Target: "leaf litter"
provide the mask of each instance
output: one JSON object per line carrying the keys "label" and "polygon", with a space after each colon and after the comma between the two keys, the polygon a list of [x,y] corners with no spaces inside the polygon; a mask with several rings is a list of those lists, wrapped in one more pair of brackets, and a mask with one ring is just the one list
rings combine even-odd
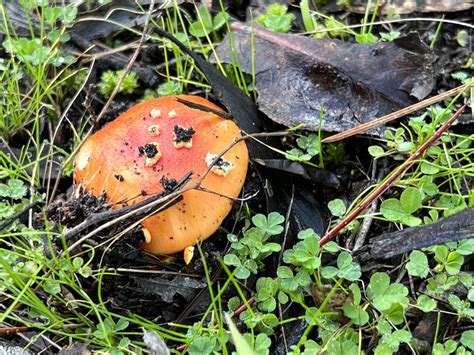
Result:
{"label": "leaf litter", "polygon": [[[432,64],[433,58],[428,48],[424,45],[416,34],[410,34],[405,38],[368,45],[349,43],[334,39],[317,39],[291,34],[281,34],[268,31],[258,26],[251,28],[246,24],[234,23],[232,27],[232,40],[228,34],[215,52],[219,60],[225,63],[239,63],[243,71],[250,74],[254,71],[256,79],[257,102],[260,110],[273,120],[288,127],[302,126],[309,130],[321,129],[326,131],[341,132],[376,118],[398,110],[424,98],[432,91],[434,84]],[[373,134],[381,134],[383,127],[367,132]],[[324,120],[319,119],[321,109],[324,114]]]}

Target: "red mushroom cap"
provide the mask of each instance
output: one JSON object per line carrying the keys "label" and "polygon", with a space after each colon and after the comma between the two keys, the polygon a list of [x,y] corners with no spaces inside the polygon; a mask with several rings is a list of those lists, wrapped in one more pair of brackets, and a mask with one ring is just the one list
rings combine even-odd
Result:
{"label": "red mushroom cap", "polygon": [[[192,108],[176,101],[176,97],[217,110],[222,110],[202,97],[184,96],[166,97],[145,101],[134,106],[87,139],[76,157],[74,174],[75,182],[81,185],[90,193],[96,196],[105,193],[108,201],[115,204],[125,200],[132,204],[142,201],[146,195],[158,193],[164,190],[161,181],[170,181],[181,178],[192,170],[193,176],[188,185],[197,181],[207,169],[210,162],[236,139],[240,136],[240,130],[233,121],[226,120],[215,114]],[[142,245],[145,250],[155,254],[167,254],[177,252],[195,244],[199,240],[204,240],[216,231],[231,209],[233,200],[222,196],[237,197],[244,183],[248,164],[248,151],[244,142],[239,142],[223,156],[204,179],[200,187],[216,193],[194,190],[183,193],[183,200],[166,210],[148,218],[142,222],[148,242]]]}

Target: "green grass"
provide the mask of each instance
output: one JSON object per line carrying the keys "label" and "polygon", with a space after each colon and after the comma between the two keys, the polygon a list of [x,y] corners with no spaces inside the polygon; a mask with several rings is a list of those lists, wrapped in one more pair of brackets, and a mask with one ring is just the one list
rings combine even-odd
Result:
{"label": "green grass", "polygon": [[[72,342],[83,343],[95,350],[113,354],[132,354],[144,351],[143,330],[157,334],[174,349],[180,348],[190,354],[231,353],[234,342],[239,355],[248,352],[248,346],[257,354],[268,354],[281,327],[306,322],[304,333],[291,348],[292,354],[339,353],[361,354],[372,337],[376,354],[388,354],[413,348],[413,312],[438,313],[436,336],[432,345],[434,354],[453,352],[467,355],[474,347],[474,331],[468,330],[450,333],[448,341],[441,331],[441,315],[455,315],[454,322],[461,326],[467,325],[474,316],[474,283],[464,264],[474,249],[472,239],[411,252],[404,258],[398,270],[365,272],[348,251],[332,242],[320,248],[319,236],[310,230],[299,231],[297,244],[283,248],[271,239],[284,231],[284,217],[276,213],[260,214],[244,204],[245,227],[228,235],[230,250],[218,263],[225,276],[215,283],[212,278],[214,271],[201,248],[197,245],[209,296],[209,303],[203,313],[187,322],[161,324],[136,313],[112,311],[103,284],[126,273],[102,263],[103,252],[96,244],[84,244],[80,254],[71,254],[61,225],[56,226],[46,220],[44,206],[40,212],[45,225],[34,228],[31,214],[23,226],[18,220],[0,232],[0,328],[26,326],[50,339],[56,350]],[[71,126],[73,139],[67,147],[58,147],[51,143],[56,133],[44,135],[46,125],[55,133],[58,125],[68,125],[64,112],[58,112],[57,102],[74,95],[68,88],[80,69],[61,51],[61,35],[67,33],[68,20],[62,17],[75,15],[63,10],[39,11],[40,32],[33,40],[21,41],[3,10],[1,26],[6,40],[15,47],[1,67],[0,133],[5,144],[12,137],[21,137],[23,143],[18,160],[0,151],[0,224],[33,201],[49,201],[53,181],[39,179],[40,162],[59,156],[63,160],[62,172],[71,174],[70,154],[81,142],[91,118],[86,116],[78,127]],[[474,205],[474,190],[469,182],[474,175],[474,136],[449,131],[385,195],[375,214],[362,216],[342,232],[345,236],[357,232],[361,218],[372,218],[383,227],[403,228],[427,224]],[[153,96],[191,91],[206,96],[210,88],[193,62],[173,44],[156,36],[152,27],[164,28],[208,59],[230,24],[225,15],[211,15],[201,8],[197,19],[176,4],[151,21],[150,42],[163,45],[164,62],[161,86],[149,94]],[[457,98],[443,106],[430,108],[418,117],[412,117],[396,130],[391,129],[368,150],[374,159],[387,159],[390,169],[395,169],[447,119]],[[290,130],[297,137],[295,149],[279,153],[284,157],[317,167],[340,162],[342,145],[330,149],[320,144],[322,132],[316,134]],[[323,29],[333,36],[353,36],[364,42],[368,34],[374,36],[375,17],[366,12],[361,32],[333,30],[342,25],[336,19],[311,11],[306,1],[301,6],[306,31]],[[255,73],[244,74],[237,64],[224,66],[216,57],[218,68],[247,94],[255,97]],[[335,225],[366,195],[361,193],[348,207],[339,199],[327,201]],[[262,273],[271,257],[278,256],[281,251],[281,260],[271,276]],[[407,275],[417,284],[426,282],[427,286],[422,294],[412,295]],[[45,29],[47,23],[59,31],[56,37],[48,38]],[[464,296],[454,295],[453,288],[462,284],[468,292]],[[130,35],[142,36],[138,29],[128,29]],[[294,312],[288,316],[284,311],[290,305]],[[392,275],[393,271],[401,273],[398,279]],[[335,300],[343,300],[340,306],[335,305]]]}

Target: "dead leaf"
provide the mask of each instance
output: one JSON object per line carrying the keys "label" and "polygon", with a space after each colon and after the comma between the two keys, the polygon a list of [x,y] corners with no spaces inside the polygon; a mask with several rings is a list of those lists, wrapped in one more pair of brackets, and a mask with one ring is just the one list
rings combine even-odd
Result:
{"label": "dead leaf", "polygon": [[170,353],[163,339],[162,339],[158,333],[151,331],[146,330],[145,328],[142,328],[144,333],[143,335],[143,339],[146,346],[150,351],[150,355],[169,355]]}
{"label": "dead leaf", "polygon": [[217,49],[218,59],[226,63],[233,63],[236,57],[244,72],[251,73],[254,66],[259,108],[273,120],[288,127],[302,125],[309,130],[318,130],[320,110],[324,111],[323,121],[321,126],[323,130],[340,132],[397,110],[425,97],[430,93],[434,85],[431,66],[431,56],[427,47],[421,42],[416,34],[393,42],[382,42],[371,45],[365,45],[332,39],[317,39],[291,34],[281,34],[268,31],[258,26],[254,26],[254,62],[251,53],[252,43],[251,28],[242,23],[233,23],[232,32],[235,51],[230,49],[229,34]]}
{"label": "dead leaf", "polygon": [[157,277],[152,279],[140,277],[132,277],[146,292],[146,293],[155,295],[161,298],[165,303],[172,303],[175,296],[180,295],[189,302],[195,296],[196,292],[207,286],[206,282],[188,277],[179,275],[170,280],[163,278],[159,278]]}

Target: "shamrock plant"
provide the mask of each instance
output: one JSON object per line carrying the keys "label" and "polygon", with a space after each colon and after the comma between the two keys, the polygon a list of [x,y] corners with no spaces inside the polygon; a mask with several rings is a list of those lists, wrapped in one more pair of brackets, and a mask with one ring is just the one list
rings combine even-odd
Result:
{"label": "shamrock plant", "polygon": [[273,236],[280,234],[284,230],[281,225],[284,221],[284,217],[278,213],[272,212],[267,217],[262,214],[255,215],[252,219],[253,226],[243,231],[243,236],[240,240],[235,234],[228,234],[228,239],[231,243],[232,251],[223,258],[226,265],[233,266],[237,268],[235,275],[237,278],[244,279],[248,278],[252,273],[256,274],[264,265],[262,261],[272,253],[280,251],[281,247],[279,244],[267,241]]}
{"label": "shamrock plant", "polygon": [[286,33],[291,29],[292,23],[295,19],[295,15],[291,13],[287,13],[288,9],[287,6],[275,3],[269,5],[264,13],[257,17],[257,22],[262,26],[272,31],[277,32],[281,32]]}
{"label": "shamrock plant", "polygon": [[309,161],[315,156],[319,154],[321,147],[320,139],[318,135],[312,133],[307,136],[303,136],[299,137],[296,141],[298,148],[294,148],[286,152],[286,157],[290,160],[305,161]]}
{"label": "shamrock plant", "polygon": [[[471,255],[474,251],[474,240],[462,240],[464,241],[449,243],[446,245],[439,245],[427,248],[423,251],[414,250],[410,254],[406,268],[409,274],[414,277],[426,278],[427,276],[433,275],[427,279],[427,295],[420,295],[417,301],[416,306],[425,312],[433,311],[437,305],[436,300],[428,296],[439,297],[452,288],[457,285],[461,285],[468,290],[467,294],[464,299],[454,294],[449,294],[447,298],[449,304],[458,316],[458,321],[467,317],[474,317],[474,308],[471,308],[471,303],[474,299],[474,283],[472,275],[461,272],[461,268],[464,263],[464,255]],[[434,263],[430,266],[428,255],[432,255]],[[446,345],[438,344],[436,348],[441,349]]]}
{"label": "shamrock plant", "polygon": [[[345,203],[340,199],[336,199],[329,201],[327,206],[332,216],[336,217],[333,223],[336,224],[342,220],[342,219],[345,215],[347,211],[347,209]],[[342,232],[351,231],[355,232],[359,230],[360,225],[359,221],[356,220],[352,220],[342,231]]]}
{"label": "shamrock plant", "polygon": [[[26,195],[28,190],[22,180],[16,179],[10,179],[5,183],[0,183],[0,223],[4,220],[6,220],[14,215],[15,213],[20,211],[29,201],[24,198]],[[17,221],[13,221],[8,228],[9,231],[15,231],[21,229],[21,224]]]}

